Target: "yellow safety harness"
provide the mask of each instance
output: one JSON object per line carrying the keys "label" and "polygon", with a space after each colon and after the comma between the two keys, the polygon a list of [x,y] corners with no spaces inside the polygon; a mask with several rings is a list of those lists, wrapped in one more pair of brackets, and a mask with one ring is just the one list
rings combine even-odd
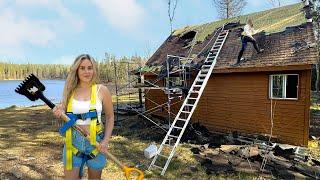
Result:
{"label": "yellow safety harness", "polygon": [[[72,154],[79,156],[82,154],[77,148],[72,145],[72,128],[68,128],[65,133],[66,151],[66,169],[71,171],[72,167]],[[96,138],[97,134],[103,133],[103,128],[101,124],[97,121],[97,116],[96,116],[92,118],[91,117],[90,128],[90,144],[94,146],[96,145]],[[95,111],[96,114],[96,109],[97,89],[97,85],[93,83],[91,90],[90,105],[90,109],[88,113],[80,114],[81,117],[86,117],[85,115]],[[72,113],[72,103],[74,96],[74,92],[73,92],[69,100],[67,108],[67,115],[71,113]],[[91,158],[93,158],[100,152],[95,148],[91,153],[87,155]]]}

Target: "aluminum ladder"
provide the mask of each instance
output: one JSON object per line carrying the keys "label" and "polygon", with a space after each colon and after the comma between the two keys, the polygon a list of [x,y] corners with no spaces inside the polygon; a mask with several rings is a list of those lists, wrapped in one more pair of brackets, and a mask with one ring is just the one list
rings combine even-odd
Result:
{"label": "aluminum ladder", "polygon": [[215,41],[204,62],[193,83],[184,102],[181,107],[172,124],[164,139],[161,144],[148,169],[149,171],[154,167],[162,170],[160,175],[164,175],[167,168],[173,156],[183,134],[188,124],[204,90],[217,61],[217,58],[226,39],[228,35],[229,31],[225,30],[221,26],[220,31]]}

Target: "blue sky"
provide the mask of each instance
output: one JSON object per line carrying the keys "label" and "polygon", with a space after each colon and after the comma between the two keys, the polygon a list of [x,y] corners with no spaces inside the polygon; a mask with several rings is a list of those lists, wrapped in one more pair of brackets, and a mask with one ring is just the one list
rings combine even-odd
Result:
{"label": "blue sky", "polygon": [[[59,0],[0,0],[0,62],[25,63],[58,64],[70,64],[78,54],[84,53],[88,53],[97,59],[103,59],[106,52],[117,57],[137,55],[148,57],[160,46],[170,33],[170,29],[169,20],[167,12],[167,0],[69,0],[65,1]],[[206,23],[218,20],[218,16],[211,0],[178,0],[178,3],[173,24],[174,29],[190,25]],[[265,10],[274,7],[266,0],[247,0],[248,3],[243,12],[243,14]],[[281,5],[286,5],[300,2],[300,0],[281,0]]]}

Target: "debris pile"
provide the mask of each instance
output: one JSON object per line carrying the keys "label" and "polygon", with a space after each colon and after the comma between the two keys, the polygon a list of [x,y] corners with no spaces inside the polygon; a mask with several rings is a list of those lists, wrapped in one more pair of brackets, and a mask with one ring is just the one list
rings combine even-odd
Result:
{"label": "debris pile", "polygon": [[227,174],[239,172],[250,174],[257,176],[283,178],[320,178],[320,161],[312,157],[311,156],[308,148],[277,143],[270,142],[267,137],[263,140],[257,136],[256,138],[242,136],[237,133],[229,134],[226,135],[210,133],[205,127],[198,124],[193,124],[187,130],[182,140],[192,144],[191,150],[206,170],[207,174]]}

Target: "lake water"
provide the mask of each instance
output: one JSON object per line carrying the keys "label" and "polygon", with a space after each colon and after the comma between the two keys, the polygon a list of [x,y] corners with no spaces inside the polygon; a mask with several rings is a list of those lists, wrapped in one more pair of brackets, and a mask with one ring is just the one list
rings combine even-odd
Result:
{"label": "lake water", "polygon": [[[19,94],[14,91],[17,86],[23,81],[21,80],[0,80],[0,109],[1,109],[12,106],[12,105],[21,106],[28,106],[41,105],[45,103],[41,100],[31,101],[27,98],[24,96]],[[54,103],[60,102],[62,97],[63,89],[65,80],[41,80],[42,84],[43,83],[46,88],[45,92],[44,90],[44,95],[50,100]]]}

